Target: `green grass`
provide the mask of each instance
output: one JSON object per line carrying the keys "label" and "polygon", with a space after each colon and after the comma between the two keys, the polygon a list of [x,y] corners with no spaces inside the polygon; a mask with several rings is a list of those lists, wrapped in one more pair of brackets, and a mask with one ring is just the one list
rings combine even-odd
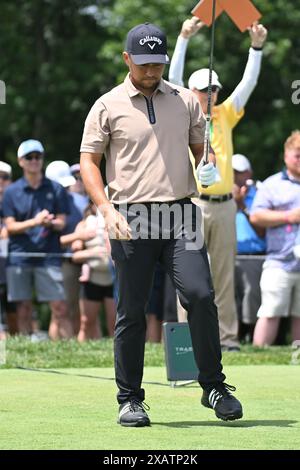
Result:
{"label": "green grass", "polygon": [[158,384],[145,383],[146,401],[151,406],[150,415],[153,425],[149,428],[124,428],[116,424],[117,406],[115,399],[116,390],[113,369],[109,368],[97,369],[62,369],[57,374],[46,371],[39,372],[11,369],[1,370],[0,405],[1,426],[0,441],[0,449],[117,449],[174,450],[191,449],[195,450],[210,449],[300,449],[300,379],[299,368],[294,366],[249,366],[245,367],[241,366],[226,366],[227,381],[238,386],[236,395],[242,401],[244,408],[244,419],[233,422],[224,422],[217,419],[212,411],[201,406],[199,402],[200,390],[196,384],[184,387],[171,388],[166,381],[165,367],[146,367],[144,381],[149,382],[158,382]]}
{"label": "green grass", "polygon": [[[12,337],[7,340],[6,345],[7,356],[5,365],[1,366],[0,368],[15,368],[19,366],[23,367],[44,368],[64,368],[113,367],[113,341],[110,339],[103,339],[100,341],[89,341],[85,343],[79,343],[75,340],[53,342],[51,341],[45,341],[37,343],[32,343],[27,337]],[[280,347],[254,348],[251,346],[243,346],[241,352],[237,353],[223,353],[223,365],[245,365],[268,364],[287,365],[291,363],[292,354],[294,352],[291,346]],[[164,366],[165,362],[164,349],[162,344],[146,344],[145,366]]]}

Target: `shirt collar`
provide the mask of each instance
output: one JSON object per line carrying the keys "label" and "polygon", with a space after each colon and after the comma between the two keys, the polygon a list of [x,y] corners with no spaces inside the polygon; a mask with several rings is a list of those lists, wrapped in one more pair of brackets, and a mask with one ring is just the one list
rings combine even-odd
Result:
{"label": "shirt collar", "polygon": [[300,181],[290,177],[287,172],[287,170],[288,169],[284,168],[281,175],[282,179],[291,181],[291,182],[296,184],[300,184]]}
{"label": "shirt collar", "polygon": [[[130,98],[136,96],[140,94],[142,94],[141,91],[136,88],[132,82],[129,77],[129,73],[128,73],[124,81],[125,86],[127,91]],[[155,94],[158,90],[163,93],[166,93],[166,85],[163,79],[161,79],[154,93]]]}
{"label": "shirt collar", "polygon": [[[30,189],[34,189],[29,183],[27,179],[23,176],[20,182],[22,187],[26,189],[28,188]],[[44,176],[43,175],[41,182],[41,183],[37,189],[38,189],[43,186],[48,186],[49,184],[49,180]]]}

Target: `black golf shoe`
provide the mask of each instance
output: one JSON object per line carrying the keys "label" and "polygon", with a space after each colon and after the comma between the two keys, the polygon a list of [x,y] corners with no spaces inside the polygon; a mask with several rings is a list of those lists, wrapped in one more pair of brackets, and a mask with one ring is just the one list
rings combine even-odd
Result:
{"label": "black golf shoe", "polygon": [[118,423],[123,426],[134,427],[139,427],[150,426],[150,420],[146,412],[150,409],[148,405],[136,398],[133,398],[123,404],[121,404],[119,408],[119,412]]}
{"label": "black golf shoe", "polygon": [[243,414],[242,405],[230,392],[236,390],[236,388],[225,383],[217,383],[212,388],[203,391],[203,394],[201,400],[202,405],[208,408],[214,409],[216,416],[221,419],[226,421],[229,420],[234,420],[242,418]]}

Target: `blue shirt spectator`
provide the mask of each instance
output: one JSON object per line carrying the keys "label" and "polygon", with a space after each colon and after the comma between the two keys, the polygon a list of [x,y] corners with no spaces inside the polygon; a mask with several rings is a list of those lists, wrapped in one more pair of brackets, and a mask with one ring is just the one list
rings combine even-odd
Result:
{"label": "blue shirt spectator", "polygon": [[7,235],[4,228],[3,220],[2,202],[5,189],[11,184],[12,170],[11,166],[5,162],[0,161],[0,285],[6,283],[5,269],[6,261],[5,256],[6,258],[7,244]]}
{"label": "blue shirt spectator", "polygon": [[[267,209],[277,211],[288,211],[300,207],[300,182],[287,174],[286,170],[271,176],[264,181],[257,192],[251,210],[251,214],[260,210]],[[299,224],[293,224],[287,223],[285,224],[266,228],[267,256],[267,263],[268,267],[278,267],[290,272],[300,272],[300,261],[296,259],[293,253],[294,246]]]}
{"label": "blue shirt spectator", "polygon": [[[54,214],[66,214],[70,211],[66,191],[61,185],[43,176],[40,186],[36,189],[29,185],[24,176],[8,187],[4,194],[3,205],[3,211],[4,217],[14,217],[16,221],[22,221],[33,218],[41,211],[45,209]],[[50,227],[36,226],[16,235],[10,235],[9,246],[9,253],[18,252],[29,252],[36,253],[40,252],[51,253],[60,253],[61,249],[59,239],[60,233],[54,230]],[[58,257],[53,257],[49,256],[42,258],[15,256],[9,254],[8,265],[33,266],[60,265],[62,260]]]}
{"label": "blue shirt spectator", "polygon": [[[237,244],[238,254],[251,254],[264,253],[266,249],[266,244],[265,239],[259,236],[251,225],[247,216],[242,210],[238,210],[236,217]],[[253,183],[249,188],[244,199],[244,203],[248,211],[250,212],[257,189]]]}

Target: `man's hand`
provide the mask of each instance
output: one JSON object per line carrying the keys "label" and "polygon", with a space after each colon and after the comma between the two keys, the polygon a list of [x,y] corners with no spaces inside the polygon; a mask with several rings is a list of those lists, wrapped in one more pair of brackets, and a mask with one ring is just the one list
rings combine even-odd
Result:
{"label": "man's hand", "polygon": [[217,172],[216,168],[212,162],[206,163],[202,160],[197,167],[196,171],[197,177],[202,186],[208,186],[212,185],[216,182],[217,178]]}
{"label": "man's hand", "polygon": [[183,23],[180,35],[186,39],[188,39],[194,35],[205,25],[199,18],[194,16],[190,19],[185,20]]}
{"label": "man's hand", "polygon": [[77,231],[76,230],[76,235],[77,235],[79,240],[84,241],[88,241],[96,237],[97,236],[97,232],[95,229],[81,228]]}
{"label": "man's hand", "polygon": [[56,231],[61,231],[64,229],[65,225],[65,218],[59,217],[55,217],[53,214],[49,214],[52,216],[53,215],[53,219],[51,216],[51,218],[46,226]]}
{"label": "man's hand", "polygon": [[251,46],[255,48],[262,48],[266,40],[268,32],[266,28],[261,24],[258,24],[258,22],[254,22],[252,26],[248,28],[249,33],[251,38]]}
{"label": "man's hand", "polygon": [[49,211],[45,209],[38,213],[37,213],[34,219],[35,226],[49,226],[51,222],[51,221],[54,217],[54,215],[49,213]]}
{"label": "man's hand", "polygon": [[71,248],[73,252],[74,252],[78,251],[83,250],[84,246],[83,241],[79,239],[78,239],[73,242],[72,241]]}
{"label": "man's hand", "polygon": [[238,209],[242,210],[246,208],[244,200],[248,190],[247,186],[245,186],[239,187],[238,185],[234,184],[233,189],[233,197],[237,205]]}
{"label": "man's hand", "polygon": [[131,229],[123,215],[119,212],[110,204],[105,204],[105,205],[98,207],[104,218],[107,232],[108,232],[109,238],[123,240],[131,240]]}
{"label": "man's hand", "polygon": [[286,211],[286,214],[285,223],[292,224],[299,224],[300,222],[300,208],[297,208]]}

